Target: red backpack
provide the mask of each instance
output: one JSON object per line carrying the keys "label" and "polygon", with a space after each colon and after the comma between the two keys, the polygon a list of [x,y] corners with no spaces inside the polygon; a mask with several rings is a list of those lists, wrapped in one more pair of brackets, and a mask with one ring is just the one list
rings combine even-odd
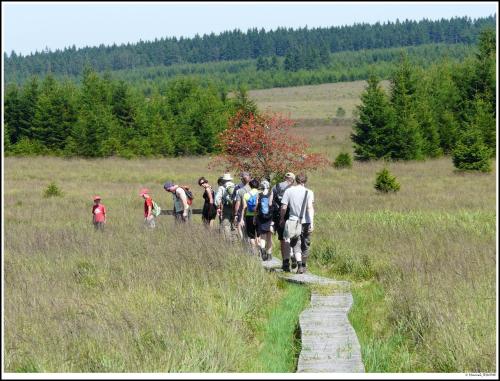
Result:
{"label": "red backpack", "polygon": [[188,205],[192,205],[194,197],[193,193],[192,192],[189,187],[190,186],[179,186],[185,191]]}

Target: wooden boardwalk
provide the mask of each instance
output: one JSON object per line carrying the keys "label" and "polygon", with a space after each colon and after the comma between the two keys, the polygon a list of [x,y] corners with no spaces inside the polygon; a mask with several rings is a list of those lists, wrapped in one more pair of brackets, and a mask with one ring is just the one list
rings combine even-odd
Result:
{"label": "wooden boardwalk", "polygon": [[349,282],[343,281],[336,281],[332,279],[318,276],[308,273],[303,274],[285,273],[281,272],[281,261],[274,259],[262,262],[263,266],[270,271],[278,271],[280,277],[288,281],[303,284],[340,286],[341,290],[337,290],[333,287],[330,295],[321,295],[313,290],[311,297],[311,306],[300,314],[299,320],[302,347],[298,362],[297,373],[364,373],[364,366],[362,362],[360,347],[356,334],[347,317],[348,312],[353,302],[351,293],[344,290],[349,287]]}

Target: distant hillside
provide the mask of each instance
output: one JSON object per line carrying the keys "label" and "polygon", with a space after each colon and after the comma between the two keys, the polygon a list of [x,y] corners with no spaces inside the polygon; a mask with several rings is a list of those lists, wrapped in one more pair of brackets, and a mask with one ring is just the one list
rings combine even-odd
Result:
{"label": "distant hillside", "polygon": [[50,72],[56,75],[76,76],[81,74],[85,65],[89,64],[97,71],[110,71],[189,63],[200,63],[218,61],[257,59],[263,57],[283,57],[288,71],[295,71],[302,68],[313,69],[320,64],[325,64],[330,53],[369,49],[411,46],[434,43],[457,44],[472,44],[476,43],[479,32],[486,27],[496,27],[496,14],[489,17],[473,20],[466,17],[450,19],[394,22],[322,28],[300,28],[295,30],[291,28],[279,28],[273,31],[250,29],[245,33],[239,30],[227,31],[217,35],[213,34],[201,36],[197,35],[193,38],[163,38],[148,42],[141,41],[135,44],[89,47],[78,49],[74,46],[63,50],[39,52],[26,56],[18,55],[14,52],[4,55],[5,82],[20,82],[32,75],[43,75]]}

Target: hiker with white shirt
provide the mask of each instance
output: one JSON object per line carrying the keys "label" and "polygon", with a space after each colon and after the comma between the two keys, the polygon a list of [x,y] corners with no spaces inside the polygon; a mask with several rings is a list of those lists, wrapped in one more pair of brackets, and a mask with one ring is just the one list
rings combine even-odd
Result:
{"label": "hiker with white shirt", "polygon": [[[297,273],[301,274],[305,272],[309,246],[310,246],[310,235],[314,228],[314,196],[313,192],[305,187],[308,177],[304,174],[298,174],[295,179],[297,185],[291,187],[286,190],[283,195],[280,213],[280,226],[284,226],[284,238],[290,240],[290,246],[297,262]],[[284,251],[282,270],[286,272],[290,272],[290,252]],[[289,214],[288,220],[285,221],[285,215],[288,210]]]}

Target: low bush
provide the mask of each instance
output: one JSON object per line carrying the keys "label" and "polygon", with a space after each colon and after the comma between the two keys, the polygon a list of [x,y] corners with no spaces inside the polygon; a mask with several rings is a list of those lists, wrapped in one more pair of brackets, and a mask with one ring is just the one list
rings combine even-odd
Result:
{"label": "low bush", "polygon": [[378,191],[387,193],[391,191],[396,192],[400,190],[400,185],[397,181],[395,177],[390,174],[387,168],[384,169],[377,173],[375,185],[375,189]]}

